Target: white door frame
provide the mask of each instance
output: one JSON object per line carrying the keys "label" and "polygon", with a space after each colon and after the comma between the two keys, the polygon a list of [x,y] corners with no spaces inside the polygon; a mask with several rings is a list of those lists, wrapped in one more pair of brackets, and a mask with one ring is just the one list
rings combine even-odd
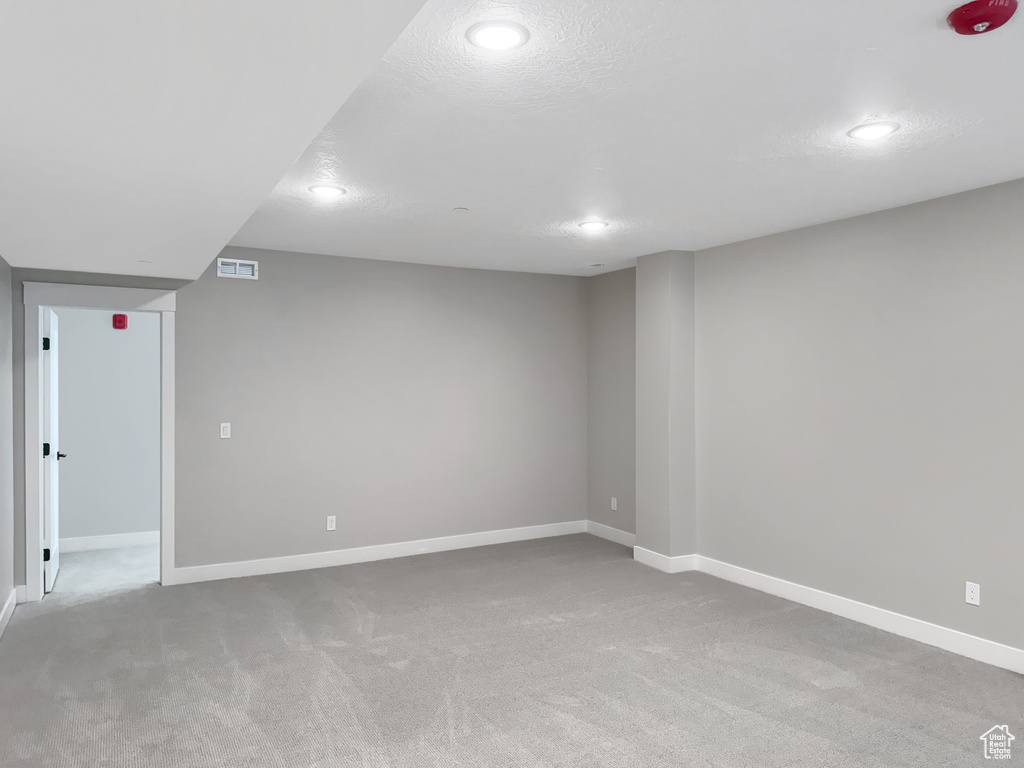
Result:
{"label": "white door frame", "polygon": [[25,282],[24,287],[25,322],[24,389],[25,431],[25,535],[26,601],[37,601],[43,598],[43,572],[42,549],[43,534],[42,409],[42,382],[40,359],[40,324],[42,308],[80,308],[108,310],[114,312],[140,311],[159,312],[161,320],[161,516],[160,579],[162,584],[174,567],[174,442],[175,328],[176,294],[172,291],[130,288]]}

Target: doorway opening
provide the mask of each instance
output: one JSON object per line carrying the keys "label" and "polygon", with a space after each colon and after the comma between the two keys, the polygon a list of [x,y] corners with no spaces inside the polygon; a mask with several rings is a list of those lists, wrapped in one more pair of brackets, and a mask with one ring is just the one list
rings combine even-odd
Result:
{"label": "doorway opening", "polygon": [[25,282],[25,358],[26,600],[38,600],[51,591],[74,593],[115,591],[164,580],[173,567],[174,387],[174,292],[151,290]]}
{"label": "doorway opening", "polygon": [[44,558],[44,592],[75,594],[119,591],[159,581],[160,480],[160,318],[157,312],[113,313],[99,309],[46,308],[44,335],[50,342],[43,354],[44,396],[44,432],[55,460],[44,460],[44,471],[58,476],[44,479],[44,509],[52,508],[44,516],[44,550],[54,536],[58,537],[57,557]]}

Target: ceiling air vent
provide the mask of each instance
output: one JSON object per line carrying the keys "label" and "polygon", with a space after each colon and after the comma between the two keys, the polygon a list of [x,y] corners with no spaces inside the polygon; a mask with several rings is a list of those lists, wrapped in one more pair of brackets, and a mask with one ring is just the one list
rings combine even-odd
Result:
{"label": "ceiling air vent", "polygon": [[223,277],[249,279],[258,279],[258,262],[254,261],[241,260],[218,258],[217,263],[217,277]]}

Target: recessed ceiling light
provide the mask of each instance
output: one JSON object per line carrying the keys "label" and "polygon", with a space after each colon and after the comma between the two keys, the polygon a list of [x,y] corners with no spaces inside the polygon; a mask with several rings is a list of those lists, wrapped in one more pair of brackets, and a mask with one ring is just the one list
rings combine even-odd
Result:
{"label": "recessed ceiling light", "polygon": [[598,232],[607,228],[608,224],[607,222],[598,220],[588,220],[578,224],[578,227],[586,232],[592,232],[590,233]]}
{"label": "recessed ceiling light", "polygon": [[326,200],[335,199],[347,193],[345,189],[329,184],[318,184],[309,187],[309,191],[321,198]]}
{"label": "recessed ceiling light", "polygon": [[491,50],[508,50],[519,47],[525,44],[529,38],[529,32],[520,25],[510,22],[494,22],[489,21],[477,23],[468,29],[467,36],[470,42],[479,47]]}
{"label": "recessed ceiling light", "polygon": [[883,122],[871,122],[860,125],[850,130],[847,135],[852,138],[863,140],[875,140],[887,137],[899,130],[900,126],[895,123],[881,121]]}

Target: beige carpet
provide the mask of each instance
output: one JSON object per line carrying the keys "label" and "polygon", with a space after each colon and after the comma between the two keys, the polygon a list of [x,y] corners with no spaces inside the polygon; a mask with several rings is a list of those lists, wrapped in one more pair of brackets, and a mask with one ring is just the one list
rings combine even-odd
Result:
{"label": "beige carpet", "polygon": [[665,575],[632,562],[628,549],[582,535],[299,573],[167,588],[147,585],[84,558],[68,559],[57,593],[40,604],[19,606],[0,647],[0,765],[13,768],[99,768],[416,766],[645,766],[751,768],[928,767],[986,765],[979,736],[995,724],[1009,724],[1024,761],[1024,678],[700,574]]}

